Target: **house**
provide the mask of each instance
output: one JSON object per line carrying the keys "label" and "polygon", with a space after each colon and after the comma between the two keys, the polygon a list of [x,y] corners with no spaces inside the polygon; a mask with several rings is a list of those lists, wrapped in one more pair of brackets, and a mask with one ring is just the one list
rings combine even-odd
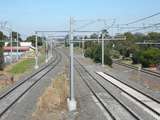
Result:
{"label": "house", "polygon": [[[20,42],[20,46],[16,47],[18,46],[11,46],[13,47],[7,46],[7,42],[3,48],[4,50],[4,55],[5,63],[9,63],[11,61],[11,57],[12,55],[12,60],[15,61],[17,60],[17,56],[19,58],[23,56],[26,58],[29,57],[34,57],[34,54],[35,48],[33,47],[31,42]],[[11,52],[12,49],[12,54]],[[18,52],[17,50],[18,48]]]}

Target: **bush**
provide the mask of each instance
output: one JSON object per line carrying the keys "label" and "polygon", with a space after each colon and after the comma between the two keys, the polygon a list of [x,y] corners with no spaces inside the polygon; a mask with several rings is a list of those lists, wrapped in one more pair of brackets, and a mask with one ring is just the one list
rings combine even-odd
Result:
{"label": "bush", "polygon": [[91,57],[92,55],[91,56],[92,52],[91,48],[87,48],[85,51],[84,56],[87,57]]}
{"label": "bush", "polygon": [[[89,58],[93,59],[93,61],[97,63],[101,63],[102,59],[102,52],[101,45],[97,44],[93,43],[95,44],[89,42],[88,43],[90,47],[87,47],[85,51],[85,55],[84,53],[85,57],[91,57]],[[109,53],[109,49],[108,51],[106,47],[105,49],[104,58],[104,64],[111,66],[112,65],[112,61],[111,57]]]}
{"label": "bush", "polygon": [[112,66],[112,61],[110,53],[108,49],[106,47],[104,55],[104,64],[111,66]]}
{"label": "bush", "polygon": [[101,46],[100,45],[96,45],[94,48],[93,52],[93,56],[94,62],[99,63],[101,63],[102,57],[102,53]]}
{"label": "bush", "polygon": [[141,51],[142,52],[138,51],[140,52],[136,52],[133,54],[133,58],[132,59],[134,64],[141,63],[142,65],[142,67],[149,67],[151,65],[156,65],[160,64],[160,49],[156,48],[149,48],[149,49]]}
{"label": "bush", "polygon": [[4,51],[3,50],[4,42],[0,42],[0,70],[3,70],[4,68],[4,57],[3,53]]}

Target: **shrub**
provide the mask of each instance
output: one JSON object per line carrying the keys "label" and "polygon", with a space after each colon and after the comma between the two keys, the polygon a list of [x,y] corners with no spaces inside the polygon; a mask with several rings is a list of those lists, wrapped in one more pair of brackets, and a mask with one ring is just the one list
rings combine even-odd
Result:
{"label": "shrub", "polygon": [[110,53],[108,49],[106,48],[105,47],[104,60],[104,64],[111,66],[112,66],[112,61]]}
{"label": "shrub", "polygon": [[[102,59],[102,52],[101,45],[99,44],[89,42],[86,44],[90,45],[86,47],[88,48],[86,48],[84,56],[87,57],[91,57],[89,58],[93,59],[93,61],[97,63],[101,63]],[[111,66],[112,65],[112,61],[111,56],[109,53],[109,49],[108,51],[106,47],[105,49],[104,58],[104,64]]]}
{"label": "shrub", "polygon": [[93,56],[94,62],[99,63],[101,63],[102,57],[102,53],[101,46],[100,45],[96,45],[94,48],[93,52]]}
{"label": "shrub", "polygon": [[151,65],[156,65],[160,64],[160,50],[157,48],[150,48],[146,50],[141,51],[143,50],[134,53],[133,56],[133,58],[132,59],[134,64],[139,63],[143,64],[142,65],[142,67],[149,67]]}

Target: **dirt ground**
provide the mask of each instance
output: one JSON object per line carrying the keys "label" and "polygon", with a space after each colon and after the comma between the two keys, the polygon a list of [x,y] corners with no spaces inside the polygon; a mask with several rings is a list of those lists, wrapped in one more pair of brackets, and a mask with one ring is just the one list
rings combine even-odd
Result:
{"label": "dirt ground", "polygon": [[62,73],[64,74],[57,75],[59,76],[55,79],[53,81],[50,87],[46,88],[45,92],[42,95],[38,100],[37,102],[37,106],[36,110],[33,114],[32,116],[32,120],[65,120],[67,116],[66,117],[67,109],[67,105],[66,101],[68,94],[68,82],[66,74]]}

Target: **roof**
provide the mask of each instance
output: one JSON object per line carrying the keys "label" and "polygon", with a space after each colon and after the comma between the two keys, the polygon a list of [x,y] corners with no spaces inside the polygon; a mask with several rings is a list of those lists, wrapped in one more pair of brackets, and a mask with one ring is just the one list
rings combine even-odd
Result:
{"label": "roof", "polygon": [[[18,47],[18,50],[21,51],[29,51],[29,47]],[[11,51],[11,47],[3,47],[4,51]],[[13,46],[12,49],[12,51],[16,51],[17,49],[17,47]]]}

